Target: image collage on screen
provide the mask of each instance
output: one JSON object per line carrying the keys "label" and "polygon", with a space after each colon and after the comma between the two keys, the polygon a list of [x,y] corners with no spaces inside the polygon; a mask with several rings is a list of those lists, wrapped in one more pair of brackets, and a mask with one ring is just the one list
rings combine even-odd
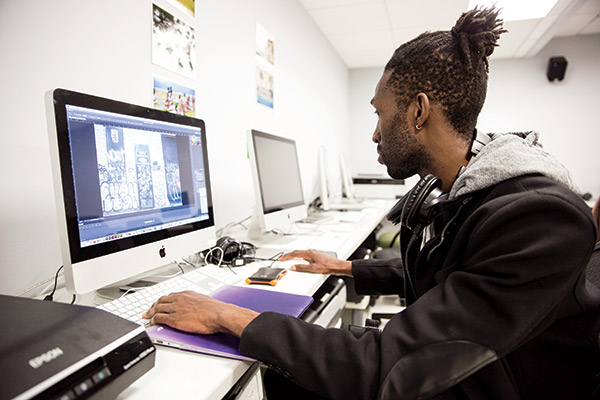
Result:
{"label": "image collage on screen", "polygon": [[182,206],[181,184],[176,140],[175,136],[132,129],[100,125],[94,126],[103,217],[121,214],[126,214],[144,210],[159,209]]}

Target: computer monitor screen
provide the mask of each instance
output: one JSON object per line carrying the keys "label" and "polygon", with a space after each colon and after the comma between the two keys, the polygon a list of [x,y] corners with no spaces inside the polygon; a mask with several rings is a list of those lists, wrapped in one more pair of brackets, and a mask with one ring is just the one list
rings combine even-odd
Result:
{"label": "computer monitor screen", "polygon": [[205,126],[202,120],[61,89],[48,93],[48,104],[54,110],[48,110],[51,141],[63,259],[67,288],[74,293],[85,293],[118,281],[126,279],[209,247],[215,240],[215,232],[208,164]]}
{"label": "computer monitor screen", "polygon": [[250,130],[248,138],[256,198],[255,222],[259,225],[252,227],[250,234],[256,239],[267,231],[283,229],[290,223],[305,217],[306,212],[296,144],[294,140],[254,130]]}
{"label": "computer monitor screen", "polygon": [[345,155],[341,152],[339,157],[340,165],[340,169],[342,181],[342,191],[346,198],[351,199],[351,200],[355,198],[353,182],[349,167],[348,166]]}
{"label": "computer monitor screen", "polygon": [[324,146],[320,146],[318,150],[318,170],[319,188],[319,192],[321,204],[321,209],[325,211],[329,210],[330,193],[329,193],[327,159],[327,151]]}
{"label": "computer monitor screen", "polygon": [[[320,200],[321,202],[320,207],[322,211],[337,210],[360,209],[367,207],[361,205],[358,201],[355,201],[354,190],[350,173],[343,153],[339,154],[341,183],[341,190],[331,191],[328,182],[327,151],[323,145],[318,150],[319,184]],[[342,193],[345,197],[341,198]]]}

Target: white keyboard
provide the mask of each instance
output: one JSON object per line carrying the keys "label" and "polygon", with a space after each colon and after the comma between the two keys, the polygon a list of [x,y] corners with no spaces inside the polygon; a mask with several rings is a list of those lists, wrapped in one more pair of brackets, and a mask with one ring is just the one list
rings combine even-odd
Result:
{"label": "white keyboard", "polygon": [[236,274],[226,267],[218,267],[214,265],[207,265],[140,290],[130,293],[111,301],[96,307],[105,310],[111,313],[139,324],[143,326],[145,321],[140,317],[158,298],[169,293],[187,290],[192,290],[204,294],[208,294],[225,285],[233,285],[242,281],[243,276]]}

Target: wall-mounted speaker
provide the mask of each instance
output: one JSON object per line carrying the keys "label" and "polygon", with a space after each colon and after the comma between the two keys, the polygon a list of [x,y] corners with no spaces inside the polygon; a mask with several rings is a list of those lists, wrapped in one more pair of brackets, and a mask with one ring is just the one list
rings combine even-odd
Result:
{"label": "wall-mounted speaker", "polygon": [[547,70],[547,76],[549,81],[553,81],[555,79],[562,81],[564,77],[568,63],[565,57],[561,56],[551,57],[549,60]]}

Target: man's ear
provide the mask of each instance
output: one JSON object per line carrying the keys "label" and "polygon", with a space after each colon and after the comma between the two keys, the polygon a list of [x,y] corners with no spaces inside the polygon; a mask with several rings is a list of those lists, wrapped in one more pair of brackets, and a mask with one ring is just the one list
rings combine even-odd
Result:
{"label": "man's ear", "polygon": [[425,125],[429,117],[430,107],[429,99],[425,93],[418,93],[413,102],[413,113],[412,111],[413,122],[416,129],[419,130]]}

